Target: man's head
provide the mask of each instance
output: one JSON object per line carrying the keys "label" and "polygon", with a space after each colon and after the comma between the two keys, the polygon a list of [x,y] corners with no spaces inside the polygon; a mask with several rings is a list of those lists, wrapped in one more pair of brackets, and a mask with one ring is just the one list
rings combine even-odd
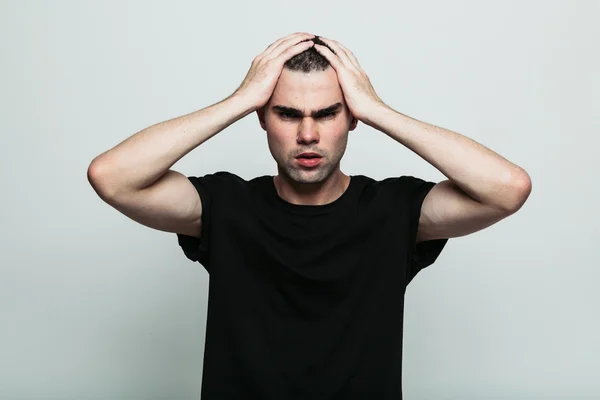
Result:
{"label": "man's head", "polygon": [[[270,99],[264,107],[257,111],[262,128],[266,131],[270,151],[278,165],[279,173],[285,174],[293,180],[300,183],[315,183],[323,181],[339,169],[339,164],[347,145],[348,132],[355,129],[358,121],[351,115],[347,106],[335,71],[324,56],[312,47],[307,50],[291,58],[285,64],[276,86]],[[320,163],[314,167],[307,167],[300,165],[296,157],[304,152],[313,152],[322,156]],[[312,40],[316,43],[326,45],[317,36]]]}

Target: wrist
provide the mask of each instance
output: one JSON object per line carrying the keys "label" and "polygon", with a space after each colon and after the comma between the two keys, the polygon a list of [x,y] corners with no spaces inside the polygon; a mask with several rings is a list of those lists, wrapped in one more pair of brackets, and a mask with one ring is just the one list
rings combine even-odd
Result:
{"label": "wrist", "polygon": [[388,106],[382,102],[376,102],[371,105],[365,112],[361,120],[364,123],[376,129],[380,128],[385,117],[395,112]]}
{"label": "wrist", "polygon": [[242,117],[247,115],[255,111],[259,108],[253,101],[242,92],[238,92],[236,91],[227,98],[226,101],[242,114]]}

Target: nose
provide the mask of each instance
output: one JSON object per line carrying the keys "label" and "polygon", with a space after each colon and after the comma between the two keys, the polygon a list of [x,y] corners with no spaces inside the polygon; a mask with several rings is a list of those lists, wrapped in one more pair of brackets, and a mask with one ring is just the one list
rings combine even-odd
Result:
{"label": "nose", "polygon": [[304,118],[299,126],[299,131],[297,137],[297,143],[309,144],[314,142],[319,143],[319,133],[318,135],[316,124],[312,118]]}

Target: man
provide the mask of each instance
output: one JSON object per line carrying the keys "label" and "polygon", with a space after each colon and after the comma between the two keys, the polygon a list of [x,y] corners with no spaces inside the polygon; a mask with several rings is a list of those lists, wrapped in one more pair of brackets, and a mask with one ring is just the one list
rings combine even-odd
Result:
{"label": "man", "polygon": [[[209,299],[201,399],[400,399],[402,390],[401,378],[403,309],[405,288],[418,272],[434,262],[450,238],[466,235],[492,225],[517,211],[529,195],[532,185],[526,172],[485,147],[461,135],[405,116],[390,108],[378,96],[354,55],[340,43],[305,33],[295,33],[278,40],[255,58],[245,79],[230,97],[205,109],[146,128],[93,160],[87,174],[95,190],[106,202],[135,221],[155,229],[177,233],[178,241],[188,258],[201,263],[210,274]],[[234,122],[255,111],[267,135],[269,148],[278,166],[278,176],[261,176],[248,181],[224,171],[191,178],[169,169],[180,158]],[[439,169],[449,179],[436,184],[407,175],[377,181],[362,175],[347,176],[339,169],[349,134],[360,121],[385,133]]]}

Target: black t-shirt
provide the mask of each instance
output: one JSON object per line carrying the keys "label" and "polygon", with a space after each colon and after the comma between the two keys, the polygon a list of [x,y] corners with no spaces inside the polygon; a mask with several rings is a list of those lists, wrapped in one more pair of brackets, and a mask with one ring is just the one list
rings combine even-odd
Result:
{"label": "black t-shirt", "polygon": [[248,181],[228,172],[218,172],[200,177],[188,177],[199,193],[203,206],[201,238],[178,234],[178,241],[188,259],[200,262],[209,274],[208,310],[201,396],[203,400],[248,399],[370,399],[401,399],[402,383],[403,306],[406,287],[419,271],[435,261],[449,239],[432,240],[415,244],[421,206],[424,198],[435,183],[408,176],[389,178],[380,181],[361,175],[353,175],[346,191],[334,202],[324,205],[296,205],[279,198],[271,176],[258,177]]}

